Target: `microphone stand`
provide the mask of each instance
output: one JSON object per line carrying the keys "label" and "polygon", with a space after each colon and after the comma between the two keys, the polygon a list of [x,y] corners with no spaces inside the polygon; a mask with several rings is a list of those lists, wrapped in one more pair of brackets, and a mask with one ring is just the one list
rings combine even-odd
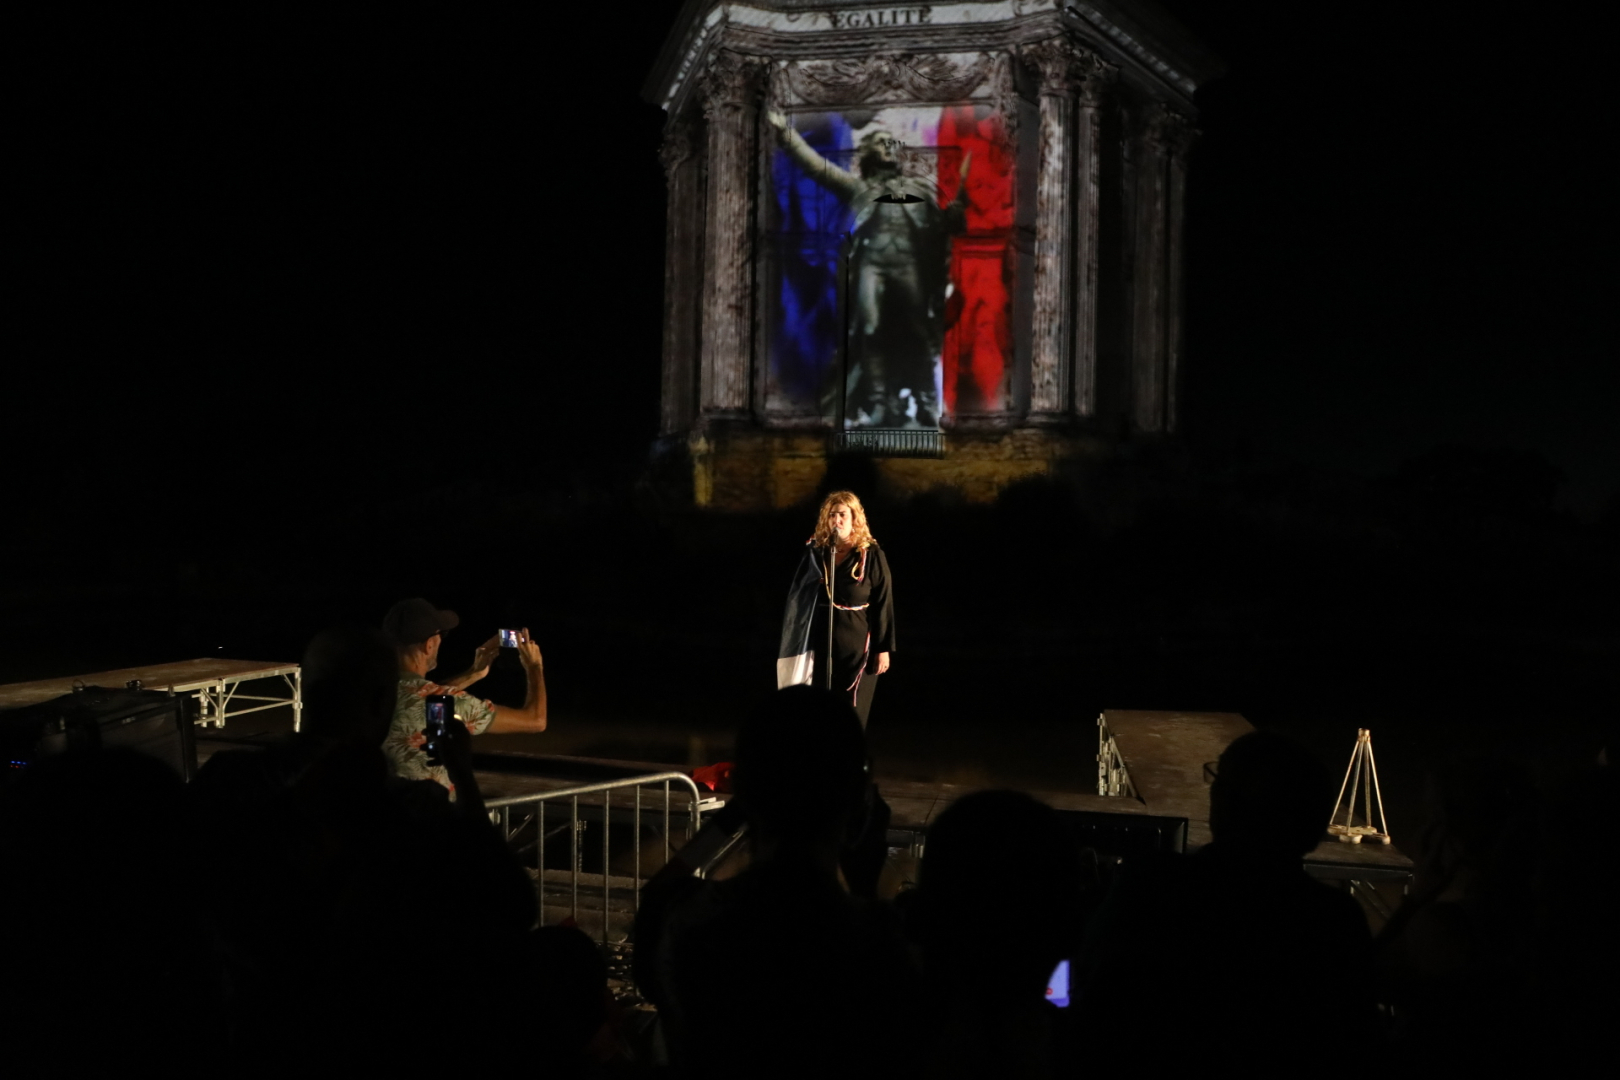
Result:
{"label": "microphone stand", "polygon": [[824,579],[828,603],[827,628],[827,638],[825,655],[826,681],[826,688],[831,692],[833,688],[832,671],[833,630],[834,607],[833,602],[834,592],[833,573],[836,563],[836,534],[829,534],[827,553],[827,568]]}

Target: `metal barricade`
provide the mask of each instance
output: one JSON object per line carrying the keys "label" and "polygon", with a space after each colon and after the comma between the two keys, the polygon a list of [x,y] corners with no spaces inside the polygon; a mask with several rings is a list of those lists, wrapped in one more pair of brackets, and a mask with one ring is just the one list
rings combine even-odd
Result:
{"label": "metal barricade", "polygon": [[[684,773],[672,771],[490,800],[485,805],[509,844],[533,823],[534,864],[543,920],[548,884],[561,884],[547,875],[546,842],[568,831],[569,869],[565,872],[570,917],[579,923],[581,882],[597,875],[584,874],[581,842],[587,824],[594,819],[601,822],[601,943],[609,945],[614,878],[627,882],[629,917],[639,909],[639,891],[642,881],[642,833],[645,809],[655,816],[661,812],[662,867],[677,845],[672,845],[671,825],[672,783],[683,788],[690,798],[684,839],[690,839],[701,825],[704,798],[694,781]],[[612,832],[615,825],[628,826],[633,852],[630,875],[612,874]],[[566,820],[553,819],[554,827],[547,829],[547,803],[567,802]],[[614,805],[614,793],[633,788],[635,797]],[[643,798],[647,788],[659,788],[656,798]],[[600,795],[600,802],[589,801],[589,797]],[[582,811],[581,797],[588,799]]]}

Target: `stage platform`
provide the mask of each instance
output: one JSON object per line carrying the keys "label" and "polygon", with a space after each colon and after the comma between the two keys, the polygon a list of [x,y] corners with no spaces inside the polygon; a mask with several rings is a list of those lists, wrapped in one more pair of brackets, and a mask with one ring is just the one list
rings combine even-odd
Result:
{"label": "stage platform", "polygon": [[[1166,850],[1193,852],[1209,842],[1208,796],[1215,763],[1228,743],[1254,728],[1235,713],[1108,710],[1097,718],[1096,760],[1073,762],[1074,786],[1028,792],[1066,815],[1085,841],[1101,851]],[[137,679],[147,688],[194,694],[199,701],[199,723],[222,727],[226,719],[289,705],[295,723],[302,700],[297,664],[200,658],[182,662],[0,686],[0,711],[71,694],[74,683],[116,687]],[[509,752],[474,755],[482,793],[491,801],[664,772],[689,772],[689,764]],[[922,854],[930,825],[947,806],[968,792],[997,786],[1030,790],[1023,784],[990,776],[971,787],[884,774],[879,767],[878,785],[892,812],[889,841],[898,856],[914,859]],[[1376,886],[1401,888],[1410,878],[1413,864],[1395,845],[1341,843],[1324,832],[1323,840],[1304,862],[1314,876],[1344,882],[1380,907]],[[233,737],[232,731],[209,732],[197,731],[199,764],[224,747],[259,744],[273,731],[248,740]],[[682,784],[666,798],[649,790],[646,810],[687,816],[691,796]],[[291,694],[285,698],[241,694],[239,684],[257,679],[281,679]],[[729,796],[704,801],[712,807]]]}
{"label": "stage platform", "polygon": [[[1211,841],[1208,819],[1209,783],[1221,751],[1236,738],[1255,729],[1241,714],[1173,711],[1107,710],[1098,719],[1097,762],[1076,761],[1074,789],[1029,791],[1028,793],[1074,819],[1089,833],[1108,832],[1133,835],[1132,843],[1192,852]],[[475,755],[480,785],[487,800],[556,789],[608,779],[687,769],[685,764],[512,753]],[[890,845],[919,855],[926,844],[927,829],[946,807],[965,794],[997,785],[993,781],[973,787],[884,776],[879,767],[878,788],[891,809]],[[1328,836],[1305,858],[1307,869],[1317,878],[1369,882],[1404,882],[1411,876],[1412,862],[1395,846],[1374,843],[1348,844]],[[1102,794],[1112,780],[1127,793]]]}
{"label": "stage platform", "polygon": [[[1208,799],[1214,764],[1230,742],[1255,728],[1239,714],[1127,710],[1106,710],[1098,719],[1097,766],[1077,761],[1075,790],[1032,790],[1028,793],[1058,810],[1088,818],[1099,815],[1138,820],[1144,828],[1163,835],[1166,844],[1191,853],[1209,842]],[[1325,834],[1322,842],[1306,858],[1307,869],[1317,877],[1368,882],[1409,879],[1412,863],[1395,845],[1343,843]],[[891,832],[911,834],[920,850],[931,822],[957,798],[979,788],[881,778],[878,785],[892,811]],[[1184,833],[1176,836],[1177,821],[1185,822]]]}
{"label": "stage platform", "polygon": [[[1108,710],[1096,719],[1098,734],[1096,761],[1075,761],[1075,786],[1066,790],[1033,790],[1013,782],[997,783],[994,776],[975,786],[920,781],[877,773],[878,788],[892,811],[888,837],[892,868],[900,880],[914,880],[917,860],[923,855],[930,826],[953,801],[973,791],[1000,786],[1022,789],[1061,812],[1083,842],[1103,853],[1124,856],[1147,849],[1192,852],[1210,842],[1208,799],[1214,764],[1229,742],[1255,729],[1239,714],[1160,711]],[[677,763],[516,754],[477,755],[479,784],[488,799],[535,793],[610,779],[687,769]],[[1342,843],[1325,832],[1322,841],[1303,861],[1310,875],[1346,888],[1362,902],[1375,929],[1388,919],[1411,877],[1412,863],[1395,845]],[[654,793],[646,809],[667,807],[673,815],[689,809],[689,795],[673,791],[666,801]],[[1122,794],[1103,794],[1111,786]]]}
{"label": "stage platform", "polygon": [[[228,719],[276,708],[291,707],[294,731],[298,727],[302,708],[300,664],[289,662],[254,661],[218,658],[197,659],[0,685],[0,711],[41,703],[72,693],[75,685],[119,689],[137,681],[144,689],[190,693],[197,702],[196,723],[223,729]],[[241,684],[260,680],[278,680],[287,692],[286,696],[243,693]]]}

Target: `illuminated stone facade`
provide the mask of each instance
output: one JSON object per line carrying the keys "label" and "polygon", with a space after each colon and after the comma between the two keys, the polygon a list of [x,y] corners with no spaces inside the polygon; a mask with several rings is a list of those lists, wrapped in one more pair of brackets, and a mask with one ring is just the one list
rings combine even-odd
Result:
{"label": "illuminated stone facade", "polygon": [[669,187],[660,453],[681,460],[697,505],[738,510],[789,506],[813,498],[834,452],[874,453],[877,475],[899,493],[949,485],[976,502],[1073,454],[1102,454],[1123,433],[1151,437],[1175,431],[1182,360],[1182,243],[1187,157],[1194,135],[1193,91],[1219,69],[1216,60],[1148,2],[1061,3],[1039,0],[914,5],[715,0],[686,4],[645,90],[669,115],[662,155]]}

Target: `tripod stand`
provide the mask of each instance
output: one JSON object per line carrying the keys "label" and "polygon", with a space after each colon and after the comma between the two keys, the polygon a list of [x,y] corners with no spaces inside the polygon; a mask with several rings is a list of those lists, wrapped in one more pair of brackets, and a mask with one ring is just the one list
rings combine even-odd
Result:
{"label": "tripod stand", "polygon": [[824,688],[831,692],[833,688],[833,645],[834,615],[835,611],[833,573],[836,563],[836,541],[829,535],[826,551],[826,560],[823,578],[827,602],[827,632],[825,654],[825,681]]}

